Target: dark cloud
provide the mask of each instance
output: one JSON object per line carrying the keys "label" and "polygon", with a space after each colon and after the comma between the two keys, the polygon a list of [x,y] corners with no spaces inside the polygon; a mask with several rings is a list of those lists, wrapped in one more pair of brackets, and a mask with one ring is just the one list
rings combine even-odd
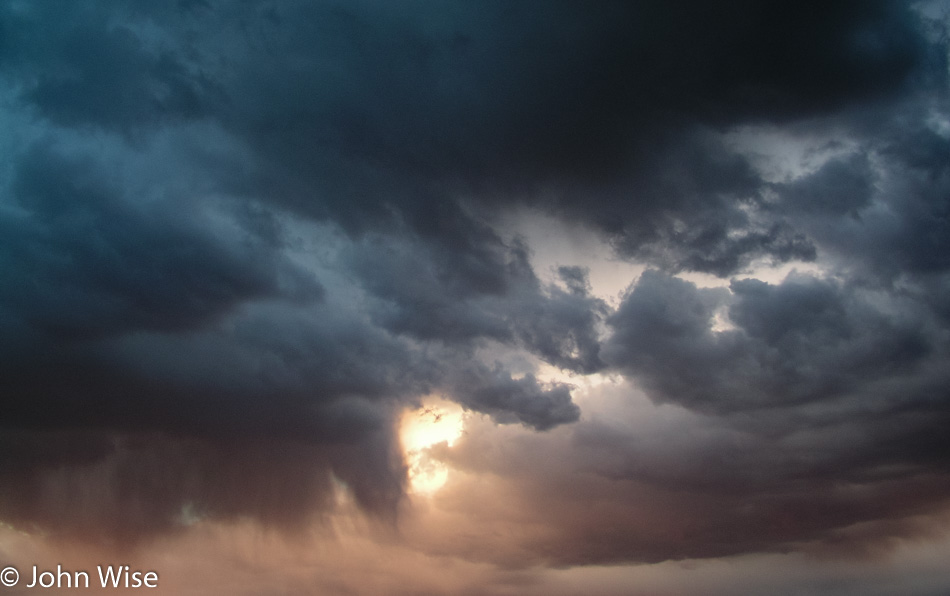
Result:
{"label": "dark cloud", "polygon": [[[280,195],[297,209],[338,220],[353,229],[387,220],[394,210],[420,222],[417,213],[440,212],[447,191],[477,192],[485,198],[543,194],[543,206],[589,222],[616,240],[620,253],[677,269],[692,269],[727,275],[763,254],[779,260],[814,259],[815,249],[802,235],[777,222],[752,225],[742,205],[756,202],[762,184],[745,160],[720,144],[703,126],[721,127],[738,122],[781,122],[898,93],[910,87],[918,73],[940,72],[938,55],[921,36],[907,7],[889,2],[855,7],[843,3],[770,7],[740,2],[715,5],[685,5],[674,11],[654,3],[610,3],[591,11],[567,4],[480,5],[475,14],[460,7],[426,20],[430,7],[421,6],[418,21],[365,5],[342,7],[280,5],[280,25],[265,19],[249,40],[268,50],[249,57],[245,76],[259,76],[266,84],[242,81],[236,104],[238,134],[249,137],[268,162],[279,164],[270,181],[284,190]],[[292,57],[275,67],[271,53]]]}
{"label": "dark cloud", "polygon": [[[55,21],[39,49],[10,38],[10,63],[34,70],[8,70],[24,89],[23,99],[57,122],[129,127],[149,123],[156,114],[174,113],[183,119],[211,118],[245,141],[256,152],[257,165],[236,191],[256,193],[312,216],[333,219],[351,231],[403,221],[426,234],[452,232],[430,225],[433,214],[447,215],[458,192],[477,195],[490,205],[515,192],[549,208],[587,221],[612,237],[621,254],[676,270],[691,269],[727,276],[763,255],[780,261],[814,259],[815,247],[804,235],[780,221],[750,222],[746,207],[757,204],[762,183],[744,160],[724,146],[705,128],[752,122],[782,122],[883,99],[917,88],[940,89],[945,76],[940,50],[926,39],[911,8],[899,3],[840,3],[765,7],[744,1],[716,5],[688,4],[673,10],[658,3],[609,3],[591,11],[566,3],[508,5],[501,3],[438,10],[424,3],[402,12],[367,4],[286,4],[251,7],[227,6],[114,15],[110,26],[99,10],[77,9],[78,21]],[[34,9],[7,14],[11,30],[41,29],[49,19]],[[132,63],[110,66],[96,52]],[[109,43],[131,45],[136,51],[108,51]],[[123,18],[155,29],[121,25]]]}
{"label": "dark cloud", "polygon": [[492,368],[481,366],[462,371],[454,383],[453,397],[461,404],[474,411],[489,414],[493,420],[502,424],[518,422],[540,431],[548,430],[558,425],[578,421],[581,410],[571,400],[571,386],[563,383],[541,384],[532,373],[517,379],[497,364]]}
{"label": "dark cloud", "polygon": [[5,239],[1,253],[8,282],[0,292],[0,300],[11,306],[33,326],[53,336],[86,337],[109,335],[133,329],[170,330],[192,328],[246,300],[282,293],[303,295],[319,300],[322,290],[318,282],[286,262],[266,239],[249,232],[229,238],[228,230],[216,230],[212,215],[188,196],[144,200],[111,183],[101,165],[89,158],[65,155],[48,146],[36,146],[19,159],[10,191],[19,210],[0,217]]}
{"label": "dark cloud", "polygon": [[323,446],[290,441],[243,437],[239,440],[212,442],[150,434],[136,435],[92,433],[67,435],[47,432],[3,432],[0,441],[14,448],[0,465],[4,490],[0,495],[0,511],[5,521],[25,529],[40,530],[57,539],[66,538],[102,546],[127,548],[158,534],[180,533],[199,521],[236,521],[250,518],[293,534],[311,522],[320,520],[320,513],[329,510],[337,497],[333,479],[367,510],[391,522],[402,491],[402,478],[391,471],[398,456],[390,450],[392,441],[381,428],[379,437],[349,445]]}
{"label": "dark cloud", "polygon": [[428,367],[424,359],[403,343],[358,320],[346,320],[341,313],[322,309],[307,317],[275,309],[252,315],[208,332],[177,335],[141,333],[111,341],[44,344],[44,353],[29,353],[5,360],[3,396],[10,402],[5,414],[8,423],[32,427],[45,424],[178,431],[213,437],[245,434],[290,437],[317,442],[355,439],[389,419],[379,410],[379,401],[424,391]]}
{"label": "dark cloud", "polygon": [[0,69],[13,79],[23,101],[52,122],[68,126],[96,126],[131,134],[141,127],[159,124],[169,120],[190,119],[208,115],[212,102],[221,102],[219,90],[199,71],[194,70],[165,44],[160,35],[152,36],[137,27],[142,22],[123,21],[125,8],[103,4],[79,6],[56,2],[46,6],[7,6],[0,17],[5,43],[0,49]]}
{"label": "dark cloud", "polygon": [[[519,344],[557,367],[584,373],[596,372],[600,368],[598,326],[607,310],[602,300],[588,295],[586,272],[580,269],[564,269],[562,274],[569,291],[553,285],[544,287],[528,263],[528,249],[519,239],[508,245],[486,226],[465,221],[457,233],[436,239],[412,240],[390,236],[372,236],[345,255],[345,262],[370,292],[381,300],[371,311],[376,321],[389,330],[424,340],[438,340],[452,344],[488,339]],[[439,222],[443,227],[451,220],[443,219]]]}
{"label": "dark cloud", "polygon": [[834,159],[823,165],[819,171],[779,187],[782,193],[782,204],[787,210],[801,211],[808,215],[823,218],[848,216],[855,219],[872,203],[876,176],[866,153],[859,153],[845,158]]}
{"label": "dark cloud", "polygon": [[[641,381],[659,401],[669,401],[707,412],[725,412],[840,399],[873,392],[877,382],[914,374],[937,349],[923,322],[902,316],[889,316],[866,301],[855,290],[807,276],[794,276],[775,286],[756,280],[734,280],[731,285],[732,295],[722,289],[698,289],[694,284],[653,271],[646,271],[608,322],[615,331],[605,349],[607,362]],[[716,311],[725,308],[734,329],[714,330]]]}
{"label": "dark cloud", "polygon": [[[764,417],[744,426],[676,409],[664,409],[660,415],[641,419],[629,405],[644,398],[628,386],[601,386],[599,396],[612,392],[621,400],[585,413],[585,420],[551,433],[515,436],[484,424],[473,424],[454,447],[436,449],[432,454],[464,472],[439,495],[438,507],[459,517],[451,531],[430,528],[417,538],[426,549],[510,567],[594,565],[717,557],[740,554],[802,550],[817,553],[859,556],[889,551],[895,541],[919,539],[931,530],[941,534],[947,486],[945,455],[923,458],[908,446],[922,446],[941,436],[934,426],[897,415],[872,423],[867,416],[853,414],[841,422],[802,426],[791,416],[782,417],[780,432]],[[504,515],[492,516],[495,500],[504,500]],[[930,437],[917,441],[904,432],[912,432]]]}
{"label": "dark cloud", "polygon": [[821,170],[778,189],[787,208],[805,210],[799,224],[831,254],[839,257],[855,272],[885,281],[900,277],[920,279],[945,273],[950,265],[945,244],[950,180],[950,141],[938,134],[922,121],[925,117],[916,106],[909,106],[901,121],[890,120],[866,132],[871,134],[851,157],[826,164]]}
{"label": "dark cloud", "polygon": [[[426,214],[441,213],[457,192],[476,193],[490,204],[515,192],[530,198],[544,190],[546,207],[584,219],[616,239],[622,254],[668,266],[727,275],[763,254],[780,260],[813,258],[815,248],[796,232],[771,222],[752,229],[741,203],[756,200],[761,184],[743,159],[718,144],[703,127],[719,128],[741,122],[782,122],[892,97],[916,88],[940,89],[945,79],[945,57],[922,33],[916,15],[902,3],[829,3],[766,7],[745,1],[686,5],[673,10],[660,3],[608,3],[592,11],[568,3],[488,4],[437,9],[423,2],[401,12],[370,4],[282,4],[250,7],[224,5],[192,10],[115,14],[112,25],[98,10],[75,9],[81,18],[61,21],[44,34],[41,47],[9,41],[10,62],[34,70],[8,70],[24,89],[22,97],[55,121],[135,128],[167,113],[181,119],[212,118],[254,148],[259,162],[241,192],[257,192],[306,214],[335,220],[351,231],[392,223],[394,217],[426,230]],[[7,15],[11,31],[41,29],[49,21],[36,8]],[[122,18],[154,28],[122,26]]]}
{"label": "dark cloud", "polygon": [[[335,477],[365,510],[390,517],[397,510],[406,474],[393,431],[402,408],[439,393],[497,423],[548,432],[503,435],[522,451],[492,451],[489,431],[472,435],[440,455],[461,469],[497,475],[496,500],[463,483],[444,498],[489,520],[502,501],[511,513],[510,549],[447,526],[439,550],[510,565],[608,563],[788,550],[816,542],[861,539],[853,524],[871,524],[867,539],[904,534],[907,515],[929,515],[946,495],[946,419],[950,158],[945,22],[928,18],[926,5],[897,2],[715,3],[607,2],[592,6],[569,2],[384,3],[327,1],[250,4],[206,2],[148,6],[9,3],[0,13],[0,350],[0,516],[19,524],[125,541],[183,528],[191,518],[231,521],[248,517],[289,529],[334,505]],[[594,293],[586,267],[556,262],[552,279],[532,267],[532,247],[503,225],[512,212],[550,216],[604,239],[616,257],[650,267],[613,308]],[[575,375],[616,374],[647,391],[656,418],[673,409],[686,418],[655,432],[628,419],[634,405],[583,418],[569,384],[543,381],[541,363]],[[768,283],[750,277],[755,265],[812,262],[820,272]],[[792,162],[785,177],[769,175],[763,162],[788,160],[785,143],[809,145],[813,167]],[[727,288],[702,288],[675,275],[701,272],[732,280]],[[774,144],[764,157],[742,142],[770,135]]]}

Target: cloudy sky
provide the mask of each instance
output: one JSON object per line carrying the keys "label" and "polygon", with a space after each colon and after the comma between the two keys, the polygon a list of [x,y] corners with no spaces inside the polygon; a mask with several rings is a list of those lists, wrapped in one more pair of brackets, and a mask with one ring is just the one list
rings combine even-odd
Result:
{"label": "cloudy sky", "polygon": [[0,13],[0,565],[81,570],[121,563],[157,571],[168,594],[732,595],[736,593],[937,596],[950,590],[950,85],[948,2],[802,2],[332,1],[127,3],[4,1]]}

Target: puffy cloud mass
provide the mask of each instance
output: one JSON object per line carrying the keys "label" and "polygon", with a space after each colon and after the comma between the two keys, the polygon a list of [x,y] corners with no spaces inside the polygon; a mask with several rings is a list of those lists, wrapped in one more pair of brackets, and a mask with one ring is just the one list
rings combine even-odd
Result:
{"label": "puffy cloud mass", "polygon": [[[211,548],[197,533],[210,527],[241,533],[254,524],[299,536],[313,527],[339,529],[341,507],[373,528],[374,547],[419,565],[447,557],[465,569],[466,586],[398,577],[400,591],[511,593],[511,585],[547,586],[549,568],[807,552],[870,556],[893,544],[943,536],[950,488],[950,370],[950,22],[943,2],[560,2],[184,2],[148,6],[105,1],[88,3],[5,3],[0,16],[0,527],[103,548],[157,548],[161,538]],[[438,397],[467,411],[461,436],[415,454],[449,478],[423,505],[410,492],[410,465],[399,439],[400,420]],[[357,574],[321,584],[327,593],[379,592]],[[604,289],[606,271],[624,272],[619,296]],[[602,593],[627,593],[607,581]]]}

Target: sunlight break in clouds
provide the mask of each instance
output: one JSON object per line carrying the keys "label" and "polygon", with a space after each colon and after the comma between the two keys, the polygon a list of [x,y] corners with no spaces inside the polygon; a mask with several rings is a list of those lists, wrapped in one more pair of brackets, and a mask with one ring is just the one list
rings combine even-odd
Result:
{"label": "sunlight break in clouds", "polygon": [[460,406],[442,399],[430,398],[423,401],[421,409],[408,409],[402,414],[400,426],[400,438],[408,469],[410,487],[413,492],[422,495],[431,494],[443,486],[448,478],[448,468],[444,463],[429,456],[428,449],[441,443],[449,447],[463,434],[465,416]]}

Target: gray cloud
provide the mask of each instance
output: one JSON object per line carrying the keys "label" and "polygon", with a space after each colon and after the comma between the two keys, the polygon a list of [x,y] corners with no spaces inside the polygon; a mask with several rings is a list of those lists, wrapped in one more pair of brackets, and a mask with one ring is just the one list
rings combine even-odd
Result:
{"label": "gray cloud", "polygon": [[[922,540],[945,531],[946,450],[925,457],[910,446],[933,448],[937,427],[905,413],[877,417],[866,413],[805,425],[793,414],[774,419],[764,413],[752,413],[743,419],[714,418],[667,406],[655,415],[643,417],[643,395],[627,385],[604,385],[594,391],[603,400],[578,423],[551,433],[516,436],[485,424],[473,424],[454,447],[435,450],[434,455],[464,472],[440,494],[437,507],[458,517],[450,532],[432,528],[416,537],[423,549],[513,567],[597,565],[717,557],[750,553],[804,551],[819,555],[861,557],[889,552],[895,541]],[[492,516],[494,500],[504,499],[504,516]]]}
{"label": "gray cloud", "polygon": [[451,243],[444,240],[408,240],[392,236],[377,236],[355,247],[344,257],[347,268],[356,273],[363,285],[381,301],[372,310],[375,320],[389,330],[424,340],[439,340],[452,344],[488,339],[519,344],[555,366],[578,372],[591,373],[602,367],[599,355],[598,325],[607,311],[606,304],[588,294],[586,272],[580,269],[564,269],[561,275],[568,287],[568,292],[554,285],[544,287],[528,263],[528,248],[519,240],[507,245],[487,227],[461,228]]}
{"label": "gray cloud", "polygon": [[249,231],[231,239],[226,230],[214,230],[215,221],[188,197],[165,197],[148,202],[126,194],[128,190],[111,185],[101,165],[88,158],[68,157],[49,147],[38,146],[24,154],[18,163],[10,191],[15,201],[0,222],[4,229],[3,259],[10,283],[3,285],[2,299],[36,327],[56,336],[101,336],[134,329],[171,330],[194,327],[241,302],[279,293],[307,295],[311,300],[322,297],[320,284],[282,259],[276,247]]}
{"label": "gray cloud", "polygon": [[[573,2],[471,3],[292,2],[267,4],[205,3],[131,7],[120,4],[9,4],[0,9],[0,156],[0,445],[3,518],[76,533],[100,531],[126,539],[179,529],[183,510],[221,520],[251,517],[286,528],[331,505],[332,476],[343,481],[369,512],[393,514],[406,475],[393,432],[399,409],[439,392],[492,420],[550,432],[527,435],[556,451],[485,460],[505,482],[523,519],[543,519],[547,534],[524,533],[517,561],[569,564],[709,556],[784,549],[841,536],[852,523],[879,523],[928,512],[947,494],[945,425],[950,288],[947,205],[950,194],[945,23],[926,20],[915,5],[897,2],[826,2],[805,4],[608,2],[593,9]],[[560,267],[550,284],[532,269],[526,241],[503,236],[499,223],[513,207],[537,210],[599,235],[621,259],[650,266],[614,310],[592,292],[584,267]],[[495,348],[575,374],[620,373],[658,402],[698,416],[641,442],[632,426],[582,418],[570,387],[483,354]],[[777,130],[789,140],[819,133],[845,148],[817,167],[783,180],[765,177],[753,155],[728,140],[738,130]],[[824,276],[792,275],[779,284],[743,278],[756,263],[820,263]],[[732,279],[729,289],[705,289],[673,276],[692,271]],[[480,466],[476,439],[446,457],[461,468]],[[92,485],[98,489],[72,520],[62,504]],[[687,431],[701,438],[668,446]],[[474,493],[449,496],[469,505]]]}
{"label": "gray cloud", "polygon": [[810,176],[779,188],[786,208],[806,210],[799,224],[831,254],[837,256],[856,272],[888,283],[898,277],[921,279],[945,273],[949,264],[945,258],[946,216],[950,171],[946,158],[950,153],[950,141],[934,132],[924,121],[917,106],[911,105],[903,121],[892,121],[892,115],[882,124],[861,132],[867,136],[853,157],[830,163]]}
{"label": "gray cloud", "polygon": [[515,379],[497,363],[493,368],[478,366],[462,371],[455,380],[453,395],[456,400],[467,408],[490,415],[493,420],[502,424],[518,422],[540,431],[547,430],[561,424],[576,422],[580,415],[580,409],[571,400],[571,386],[563,383],[541,384],[534,375],[528,374],[521,378]]}
{"label": "gray cloud", "polygon": [[66,538],[104,547],[126,549],[156,535],[180,533],[201,520],[228,522],[251,518],[293,535],[307,522],[319,522],[321,513],[331,508],[336,498],[332,478],[336,478],[366,510],[391,523],[402,492],[402,479],[391,471],[397,455],[389,450],[392,441],[381,428],[382,435],[352,444],[322,446],[293,441],[251,438],[211,442],[149,434],[82,434],[3,432],[0,441],[15,448],[0,470],[5,489],[0,496],[4,519],[25,528],[40,529],[57,539]]}
{"label": "gray cloud", "polygon": [[96,126],[133,135],[142,126],[159,125],[170,120],[191,119],[208,115],[212,102],[219,103],[222,98],[212,83],[199,71],[194,70],[164,43],[161,35],[151,36],[120,6],[104,3],[82,6],[57,3],[44,6],[7,6],[2,17],[5,42],[0,49],[0,69],[14,82],[22,100],[54,123],[67,126]]}
{"label": "gray cloud", "polygon": [[[757,280],[736,280],[731,283],[732,296],[724,290],[698,289],[694,284],[650,270],[643,275],[608,322],[616,330],[605,348],[607,362],[640,380],[660,401],[669,401],[707,412],[725,412],[849,398],[872,391],[878,381],[914,375],[938,350],[923,321],[903,316],[889,316],[861,298],[860,291],[806,276],[790,277],[777,287]],[[714,331],[716,311],[724,307],[736,329]],[[946,349],[941,340],[940,354]]]}

